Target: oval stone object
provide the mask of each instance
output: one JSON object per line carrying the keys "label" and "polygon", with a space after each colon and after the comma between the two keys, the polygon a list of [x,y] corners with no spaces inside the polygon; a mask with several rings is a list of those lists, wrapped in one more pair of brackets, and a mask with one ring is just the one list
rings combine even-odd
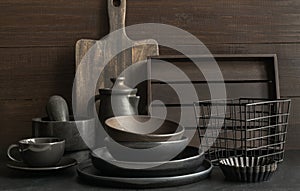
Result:
{"label": "oval stone object", "polygon": [[67,103],[63,97],[56,95],[50,97],[48,102],[46,106],[46,110],[49,118],[51,121],[69,121],[69,112]]}

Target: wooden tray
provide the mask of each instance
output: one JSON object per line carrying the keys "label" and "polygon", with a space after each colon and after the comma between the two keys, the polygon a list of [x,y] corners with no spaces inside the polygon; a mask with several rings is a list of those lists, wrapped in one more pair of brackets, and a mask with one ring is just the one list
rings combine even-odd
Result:
{"label": "wooden tray", "polygon": [[[238,98],[242,97],[253,98],[268,98],[275,99],[280,98],[278,78],[278,69],[277,56],[274,54],[261,54],[249,55],[245,54],[223,55],[213,55],[218,64],[223,75],[227,93],[227,98]],[[148,83],[148,105],[154,100],[161,100],[167,108],[167,118],[174,121],[179,122],[181,109],[184,111],[183,114],[186,119],[194,120],[194,116],[193,101],[189,100],[185,100],[181,104],[177,95],[173,89],[167,84],[170,83],[183,89],[189,82],[182,78],[171,70],[166,69],[166,65],[161,61],[172,63],[187,75],[194,86],[198,96],[199,100],[205,100],[210,99],[210,94],[207,82],[201,72],[193,62],[188,58],[182,55],[168,55],[166,56],[149,57],[147,65],[149,79],[153,79],[162,78],[167,80],[165,82],[150,80]],[[211,56],[193,56],[197,61],[201,62],[203,69],[213,75],[217,72],[208,67],[212,64]],[[153,115],[159,114],[162,105],[158,104],[153,104],[150,109]],[[221,83],[217,81],[210,81],[214,83]],[[195,128],[193,127],[185,127],[188,128]]]}

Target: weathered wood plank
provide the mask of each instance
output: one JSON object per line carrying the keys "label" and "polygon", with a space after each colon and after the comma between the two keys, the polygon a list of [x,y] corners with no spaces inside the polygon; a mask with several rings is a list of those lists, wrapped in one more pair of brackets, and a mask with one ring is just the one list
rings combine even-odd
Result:
{"label": "weathered wood plank", "polygon": [[300,96],[300,66],[298,63],[300,59],[299,50],[300,52],[300,44],[259,44],[255,45],[245,44],[234,45],[230,45],[215,45],[209,46],[210,50],[214,53],[223,53],[228,52],[226,53],[247,54],[264,53],[268,54],[273,53],[277,54],[278,60],[279,77],[280,93],[281,96]]}
{"label": "weathered wood plank", "polygon": [[71,97],[74,74],[74,48],[52,47],[47,48],[14,48],[6,49],[4,48],[0,49],[0,87],[3,91],[0,91],[0,100],[7,99],[31,99],[44,98],[54,94],[61,94],[69,99]]}
{"label": "weathered wood plank", "polygon": [[172,64],[177,67],[186,74],[188,78],[192,81],[207,81],[202,72],[204,70],[206,75],[217,76],[218,74],[215,68],[211,67],[215,62],[219,68],[222,73],[224,79],[228,81],[238,81],[242,80],[246,81],[255,80],[268,80],[270,75],[268,70],[274,68],[274,59],[270,58],[250,58],[246,56],[242,58],[226,58],[222,57],[213,59],[214,58],[195,58],[196,64],[199,64],[200,69],[190,60],[186,58],[182,59],[162,58],[155,59],[151,59],[149,62],[151,69],[151,77],[155,79],[163,79],[182,82],[187,80],[182,76],[177,74],[175,70],[169,70],[163,62],[167,62]]}
{"label": "weathered wood plank", "polygon": [[[263,43],[300,42],[300,23],[299,16],[300,2],[296,0],[280,0],[276,1],[266,0],[246,0],[242,1],[236,0],[231,1],[221,0],[216,3],[213,1],[205,1],[191,0],[187,1],[173,0],[167,0],[163,1],[159,0],[130,0],[128,3],[127,25],[142,23],[161,23],[173,25],[181,28],[193,34],[205,43]],[[21,46],[71,46],[75,45],[76,40],[84,38],[93,39],[98,39],[107,34],[108,29],[106,5],[106,1],[102,0],[91,0],[84,2],[80,0],[76,0],[64,3],[58,0],[54,0],[50,2],[46,0],[36,1],[38,0],[5,0],[0,2],[0,10],[1,24],[0,34],[6,38],[0,38],[0,46],[4,47]],[[145,39],[142,33],[133,35],[129,33],[129,36],[137,39]],[[186,42],[185,38],[181,37],[182,44]]]}
{"label": "weathered wood plank", "polygon": [[[206,45],[213,54],[277,54],[278,62],[279,74],[280,96],[300,96],[300,65],[298,64],[300,61],[300,44],[297,43],[293,44],[288,44],[282,43],[284,44],[214,44]],[[174,51],[164,48],[160,49],[162,55],[174,54]],[[187,48],[191,48],[194,46],[187,45],[183,46]]]}
{"label": "weathered wood plank", "polygon": [[4,100],[0,100],[1,132],[0,148],[6,148],[10,144],[16,143],[16,141],[27,137],[31,137],[31,119],[35,117],[42,117],[46,115],[45,106],[48,98],[43,99],[20,99]]}
{"label": "weathered wood plank", "polygon": [[41,46],[75,46],[76,40],[82,38],[99,38],[107,34],[108,30],[106,1],[101,0],[84,1],[76,0],[65,3],[59,0],[48,1],[46,0],[27,0],[5,0],[0,2],[0,26],[1,24],[0,35],[5,38],[0,38],[0,47],[6,47]]}
{"label": "weathered wood plank", "polygon": [[300,116],[299,118],[300,110],[300,97],[294,98],[296,97],[292,98],[290,99],[292,99],[290,113],[290,118],[289,123],[292,124],[300,124]]}
{"label": "weathered wood plank", "polygon": [[[185,84],[173,84],[169,85],[165,84],[152,84],[152,100],[159,100],[166,104],[193,104],[194,101],[203,100],[207,100],[211,99],[211,95],[209,89],[208,84],[194,84],[194,89],[197,95],[189,97],[191,98],[187,100],[180,100],[177,94],[188,96],[187,92],[191,93],[190,87]],[[227,98],[238,98],[242,97],[253,98],[269,98],[271,97],[276,98],[276,96],[270,87],[273,85],[267,82],[262,82],[248,83],[245,82],[241,83],[225,83]],[[192,100],[195,96],[196,100]],[[177,88],[177,92],[175,91]]]}
{"label": "weathered wood plank", "polygon": [[292,150],[298,150],[300,149],[299,145],[300,129],[300,116],[299,118],[300,110],[300,97],[294,97],[290,99],[292,99],[291,106],[290,114],[288,131],[287,135],[287,139],[286,148]]}
{"label": "weathered wood plank", "polygon": [[300,125],[299,123],[297,124],[293,124],[289,125],[288,130],[286,144],[286,149],[291,150],[299,150],[299,145],[300,129]]}
{"label": "weathered wood plank", "polygon": [[[133,0],[128,3],[128,25],[132,24],[157,21],[161,23],[177,26],[193,34],[205,43],[250,43],[291,42],[299,42],[299,29],[300,25],[299,16],[300,2],[295,0],[278,1],[264,0],[245,0],[241,1],[237,0],[230,1],[222,0],[217,3],[213,1],[201,1],[195,0],[183,1],[165,0],[167,1],[154,0],[147,3],[147,7],[145,7],[145,1]],[[146,15],[154,15],[152,18]],[[182,44],[186,41],[182,38]]]}
{"label": "weathered wood plank", "polygon": [[[151,109],[151,115],[161,117],[159,118],[164,118],[164,117],[169,120],[179,123],[185,127],[191,128],[196,127],[196,120],[195,116],[194,107],[193,106],[189,106],[179,107],[178,106],[172,107],[167,107],[165,108],[161,106],[152,106]],[[166,116],[164,116],[164,112],[166,111]]]}

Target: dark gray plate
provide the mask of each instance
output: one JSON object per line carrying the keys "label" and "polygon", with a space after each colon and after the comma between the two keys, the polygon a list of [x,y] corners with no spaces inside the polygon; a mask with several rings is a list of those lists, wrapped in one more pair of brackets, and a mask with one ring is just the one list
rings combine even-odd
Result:
{"label": "dark gray plate", "polygon": [[[114,159],[110,154],[107,148],[103,147],[95,150],[91,153],[91,157],[93,165],[100,171],[107,175],[111,176],[130,177],[133,175],[136,177],[157,177],[157,175],[162,176],[176,176],[183,175],[191,173],[196,169],[202,164],[205,157],[202,150],[199,154],[199,149],[194,147],[187,147],[174,159],[170,161],[164,162],[133,162],[119,161]],[[147,168],[138,168],[140,167],[149,167]]]}
{"label": "dark gray plate", "polygon": [[131,188],[139,189],[140,188],[157,188],[177,186],[189,184],[197,182],[206,178],[209,176],[214,166],[208,160],[204,160],[203,164],[196,169],[193,173],[177,176],[153,177],[146,177],[142,178],[132,177],[133,178],[117,177],[107,176],[102,173],[93,166],[90,160],[85,162],[78,165],[77,170],[79,177],[83,180],[93,184],[104,186],[112,187]]}
{"label": "dark gray plate", "polygon": [[13,162],[8,163],[7,166],[8,167],[14,169],[28,171],[50,171],[64,169],[73,166],[77,164],[77,162],[76,160],[71,158],[63,157],[59,163],[57,165],[49,167],[31,167],[23,163]]}

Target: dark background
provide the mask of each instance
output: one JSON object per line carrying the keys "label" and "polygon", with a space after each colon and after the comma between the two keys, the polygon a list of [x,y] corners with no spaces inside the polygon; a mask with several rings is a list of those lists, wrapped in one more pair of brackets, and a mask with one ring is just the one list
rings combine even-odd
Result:
{"label": "dark background", "polygon": [[[71,93],[75,69],[75,44],[78,39],[86,38],[91,39],[99,39],[108,33],[108,24],[106,0],[1,0],[0,5],[0,148],[4,149],[10,144],[22,138],[31,136],[31,118],[45,116],[45,105],[49,97],[54,94],[64,95],[71,104]],[[292,98],[293,102],[287,146],[288,149],[300,149],[298,141],[300,134],[298,127],[300,119],[300,1],[296,0],[221,0],[215,1],[203,0],[127,0],[127,25],[151,22],[163,23],[173,25],[188,31],[198,37],[214,54],[277,54],[279,61],[279,72],[281,96],[285,98]],[[161,48],[160,53],[165,54],[171,53],[166,49]]]}

